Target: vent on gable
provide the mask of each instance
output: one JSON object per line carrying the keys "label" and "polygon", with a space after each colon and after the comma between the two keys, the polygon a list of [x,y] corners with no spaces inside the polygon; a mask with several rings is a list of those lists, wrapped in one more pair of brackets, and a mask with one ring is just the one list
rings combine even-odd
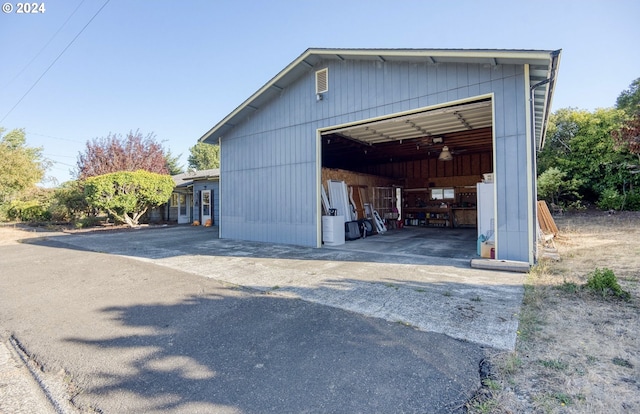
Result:
{"label": "vent on gable", "polygon": [[328,91],[328,68],[324,68],[324,69],[317,71],[316,72],[316,94],[319,94],[324,93]]}

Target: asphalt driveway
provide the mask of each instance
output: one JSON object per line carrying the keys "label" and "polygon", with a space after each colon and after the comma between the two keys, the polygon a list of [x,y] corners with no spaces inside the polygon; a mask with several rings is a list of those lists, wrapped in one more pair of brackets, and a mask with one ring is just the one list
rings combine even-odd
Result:
{"label": "asphalt driveway", "polygon": [[[509,349],[515,341],[516,317],[522,296],[522,275],[473,270],[460,263],[429,259],[430,265],[405,263],[416,258],[386,258],[379,254],[303,248],[218,240],[210,228],[170,227],[114,233],[55,236],[27,244],[0,246],[0,335],[13,335],[53,382],[66,385],[64,391],[77,407],[108,412],[448,412],[458,411],[480,386],[478,367],[488,348]],[[471,335],[465,327],[476,327]]]}
{"label": "asphalt driveway", "polygon": [[[345,247],[315,248],[219,239],[216,227],[169,226],[162,228],[132,230],[107,234],[93,233],[50,238],[76,248],[126,256],[221,281],[289,298],[297,298],[395,322],[400,322],[425,331],[443,333],[452,337],[499,349],[514,350],[518,322],[517,317],[522,301],[524,274],[472,269],[465,254],[446,254],[454,249],[446,247],[423,249],[421,254],[413,254],[417,249],[406,246],[428,243],[400,235],[412,234],[410,228],[348,243]],[[444,240],[436,239],[432,244],[445,245]],[[454,239],[454,245],[462,243]]]}

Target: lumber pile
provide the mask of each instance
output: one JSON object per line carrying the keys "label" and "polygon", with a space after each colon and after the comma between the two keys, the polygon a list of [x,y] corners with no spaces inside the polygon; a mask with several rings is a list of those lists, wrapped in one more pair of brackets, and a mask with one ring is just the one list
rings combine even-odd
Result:
{"label": "lumber pile", "polygon": [[546,203],[544,200],[539,200],[537,206],[537,214],[539,226],[539,240],[542,245],[539,254],[542,257],[553,260],[560,260],[559,254],[554,242],[554,238],[558,236],[559,231]]}
{"label": "lumber pile", "polygon": [[543,233],[546,234],[553,234],[554,237],[558,235],[558,229],[554,220],[546,203],[544,200],[539,200],[538,205],[537,212],[538,222]]}

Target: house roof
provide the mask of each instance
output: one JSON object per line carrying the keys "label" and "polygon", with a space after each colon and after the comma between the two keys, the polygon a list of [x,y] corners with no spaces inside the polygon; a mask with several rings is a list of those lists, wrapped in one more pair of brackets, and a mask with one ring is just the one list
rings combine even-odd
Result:
{"label": "house roof", "polygon": [[185,187],[189,185],[193,184],[194,181],[203,180],[218,180],[220,176],[220,168],[216,169],[192,170],[185,173],[174,175],[172,177],[177,188],[178,187]]}
{"label": "house roof", "polygon": [[506,64],[529,64],[529,79],[532,90],[534,108],[535,138],[539,149],[543,147],[552,98],[556,82],[561,50],[503,50],[481,49],[320,49],[312,48],[307,50],[212,128],[198,140],[202,142],[207,141],[214,143],[227,132],[271,100],[301,76],[313,69],[316,64],[323,60],[370,60],[383,62],[392,61],[426,62],[432,64],[445,63],[473,63],[494,66]]}

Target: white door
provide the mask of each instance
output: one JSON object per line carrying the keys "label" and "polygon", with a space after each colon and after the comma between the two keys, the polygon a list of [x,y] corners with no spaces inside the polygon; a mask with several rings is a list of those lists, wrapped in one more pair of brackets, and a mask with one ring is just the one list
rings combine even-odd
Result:
{"label": "white door", "polygon": [[212,220],[211,195],[211,190],[201,190],[201,225],[205,225],[208,220]]}
{"label": "white door", "polygon": [[184,194],[178,194],[178,224],[185,224],[190,222],[190,211],[191,207],[190,206],[191,202],[190,200],[191,196]]}

